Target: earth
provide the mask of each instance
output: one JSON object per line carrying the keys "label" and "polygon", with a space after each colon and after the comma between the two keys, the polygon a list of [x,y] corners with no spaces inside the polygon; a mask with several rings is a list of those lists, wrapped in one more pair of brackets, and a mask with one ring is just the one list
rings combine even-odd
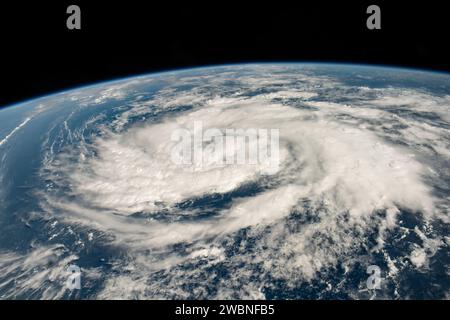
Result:
{"label": "earth", "polygon": [[[102,83],[58,93],[4,108],[0,112],[0,299],[450,299],[449,213],[450,208],[450,75],[414,70],[372,66],[294,63],[290,64],[252,64],[209,67],[152,74]],[[264,163],[229,163],[222,165],[209,161],[191,164],[174,162],[170,155],[174,147],[173,132],[191,129],[196,121],[206,129],[275,129],[278,133],[279,164],[270,170]],[[71,287],[73,274],[79,281],[80,287]]]}

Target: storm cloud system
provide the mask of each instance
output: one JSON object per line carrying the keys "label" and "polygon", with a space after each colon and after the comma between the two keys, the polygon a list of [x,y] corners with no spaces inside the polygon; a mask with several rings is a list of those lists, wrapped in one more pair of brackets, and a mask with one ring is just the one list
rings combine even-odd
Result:
{"label": "storm cloud system", "polygon": [[[450,75],[409,70],[349,65],[296,64],[248,64],[175,71],[125,79],[72,90],[34,100],[0,111],[0,206],[3,213],[0,217],[0,297],[5,298],[120,298],[194,299],[409,298],[448,298],[450,286],[449,271],[450,139]],[[201,122],[204,129],[278,129],[278,164],[275,168],[266,162],[217,164],[210,151],[215,143],[203,143],[202,165],[174,163],[171,155],[176,144],[171,135],[177,130],[193,130],[194,122]],[[82,290],[67,291],[65,270],[70,263],[81,267]],[[380,267],[382,280],[378,290],[368,291],[366,268],[371,265]],[[429,283],[425,290],[418,282]]]}

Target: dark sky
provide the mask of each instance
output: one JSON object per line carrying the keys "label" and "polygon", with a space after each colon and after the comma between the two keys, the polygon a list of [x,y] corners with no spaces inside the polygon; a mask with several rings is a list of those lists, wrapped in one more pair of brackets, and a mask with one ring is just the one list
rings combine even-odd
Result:
{"label": "dark sky", "polygon": [[[1,71],[0,106],[68,88],[124,76],[181,67],[215,64],[261,61],[325,61],[385,64],[445,71],[450,71],[450,49],[448,45],[450,27],[448,11],[443,7],[444,1],[414,3],[410,1],[336,1],[250,2],[210,1],[202,5],[187,1],[182,4],[165,1],[163,5],[153,1],[98,1],[39,1],[2,3],[0,10]],[[82,31],[69,31],[66,27],[66,7],[71,4],[79,4],[82,12]],[[371,4],[379,4],[382,12],[382,30],[371,30],[366,29],[366,7]]]}

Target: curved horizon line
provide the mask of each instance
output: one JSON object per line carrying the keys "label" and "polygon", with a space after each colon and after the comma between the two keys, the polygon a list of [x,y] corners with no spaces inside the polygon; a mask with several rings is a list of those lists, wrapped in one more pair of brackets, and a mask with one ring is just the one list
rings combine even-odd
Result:
{"label": "curved horizon line", "polygon": [[194,66],[179,67],[169,68],[157,71],[152,71],[127,75],[120,77],[115,77],[109,80],[100,80],[90,83],[81,84],[54,92],[51,92],[6,105],[0,106],[0,111],[16,106],[21,105],[45,98],[68,93],[80,89],[84,89],[106,84],[114,83],[124,81],[135,78],[150,76],[154,76],[174,72],[178,72],[194,70],[208,69],[244,65],[317,65],[340,66],[349,66],[378,69],[377,68],[385,69],[406,71],[422,73],[428,73],[440,75],[450,76],[450,71],[441,71],[422,68],[418,68],[385,64],[356,63],[348,62],[324,61],[299,61],[295,60],[279,61],[261,60],[263,61],[245,62],[247,61],[218,64],[192,65]]}

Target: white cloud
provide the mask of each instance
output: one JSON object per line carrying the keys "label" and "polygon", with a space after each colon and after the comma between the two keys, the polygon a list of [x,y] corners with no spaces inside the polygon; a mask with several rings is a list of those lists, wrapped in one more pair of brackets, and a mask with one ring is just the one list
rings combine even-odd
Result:
{"label": "white cloud", "polygon": [[[406,209],[427,221],[448,216],[442,209],[449,200],[437,198],[429,181],[448,157],[448,129],[435,127],[406,115],[392,113],[391,107],[402,104],[418,112],[433,110],[446,121],[449,113],[447,100],[422,93],[361,88],[348,94],[352,103],[329,101],[321,95],[337,88],[346,89],[345,85],[329,79],[294,72],[283,75],[273,73],[273,68],[267,68],[263,76],[247,75],[235,78],[232,74],[203,78],[198,82],[193,78],[176,81],[150,99],[135,101],[112,125],[90,143],[80,142],[80,150],[66,150],[48,162],[42,174],[62,187],[70,186],[70,193],[76,200],[51,193],[41,194],[46,202],[42,204],[45,210],[58,213],[65,222],[88,226],[112,234],[116,244],[127,247],[131,259],[125,265],[119,262],[113,267],[119,272],[132,267],[133,276],[123,274],[107,280],[101,298],[122,297],[189,297],[190,293],[180,288],[180,284],[190,281],[196,284],[215,280],[210,268],[221,262],[239,279],[255,278],[259,285],[236,289],[238,280],[231,281],[215,293],[216,297],[263,297],[262,289],[266,276],[283,279],[290,286],[317,278],[321,271],[342,264],[345,268],[354,263],[352,253],[367,244],[367,233],[377,232],[376,244],[367,249],[383,251],[387,234],[399,225],[397,218],[401,209]],[[274,128],[280,131],[281,162],[279,171],[268,173],[263,165],[205,166],[199,170],[174,164],[170,161],[171,134],[175,129],[191,127],[194,121],[200,121],[208,128]],[[254,195],[239,194],[230,200],[225,208],[214,209],[214,215],[204,219],[196,219],[202,210],[190,206],[180,209],[178,204],[213,194],[224,195],[251,183],[264,186]],[[430,239],[423,233],[424,244],[407,254],[416,267],[423,267],[438,248],[439,239]],[[169,113],[157,123],[131,124],[130,119],[150,111],[173,110],[188,103],[192,108],[181,113]],[[242,242],[233,257],[227,256],[226,244],[232,242],[235,234],[245,228],[256,240],[249,251]],[[231,79],[237,82],[238,89],[223,93],[224,83]],[[391,277],[395,277],[399,269],[395,261],[387,259]],[[187,270],[178,266],[200,261],[205,265]],[[423,145],[432,145],[439,158],[431,158]],[[194,85],[194,89],[177,91],[172,88],[187,83]],[[100,94],[99,99],[121,95],[114,90]],[[187,246],[186,251],[172,252],[172,246],[181,243]],[[253,274],[252,269],[256,264],[260,267],[258,275]],[[137,212],[145,212],[145,218],[133,217]],[[297,227],[292,230],[287,223],[288,218]],[[202,288],[197,288],[197,297],[205,293]],[[162,213],[166,219],[157,219],[157,213]],[[314,110],[304,110],[302,106],[311,106]],[[159,278],[152,277],[155,272],[160,272]],[[404,144],[393,143],[399,138]]]}

